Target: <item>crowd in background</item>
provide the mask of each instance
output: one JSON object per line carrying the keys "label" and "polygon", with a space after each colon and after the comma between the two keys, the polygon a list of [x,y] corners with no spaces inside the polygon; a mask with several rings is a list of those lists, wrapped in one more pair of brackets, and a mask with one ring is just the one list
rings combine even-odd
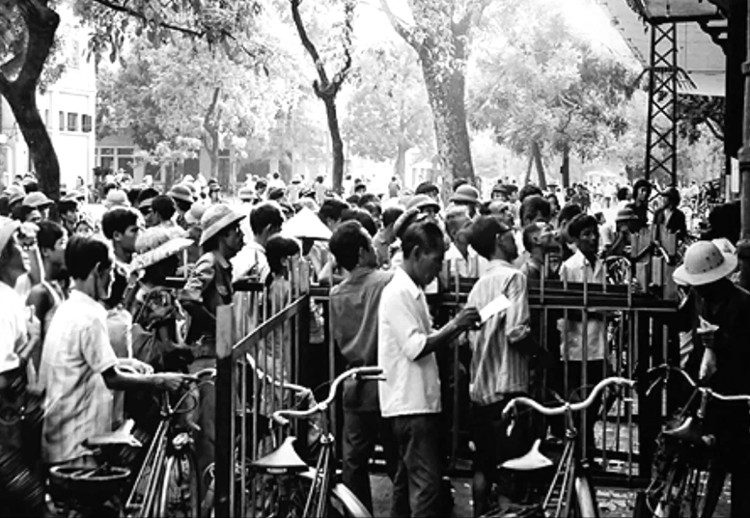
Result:
{"label": "crowd in background", "polygon": [[[367,507],[372,507],[367,468],[376,440],[386,444],[394,490],[393,515],[431,516],[440,514],[442,463],[438,428],[444,426],[441,352],[466,336],[474,450],[474,501],[477,514],[487,509],[490,484],[495,481],[498,413],[511,396],[532,391],[533,372],[550,364],[549,354],[531,339],[534,324],[529,311],[527,279],[606,282],[605,257],[629,255],[634,235],[651,226],[674,237],[683,249],[698,239],[726,267],[739,237],[739,204],[715,205],[701,228],[691,223],[702,196],[697,186],[661,189],[642,179],[630,185],[590,186],[583,182],[565,190],[497,181],[485,196],[472,184],[459,179],[448,188],[425,182],[406,190],[394,177],[384,193],[373,193],[363,181],[346,177],[343,195],[334,194],[321,176],[310,183],[295,175],[288,184],[277,174],[251,180],[230,198],[216,180],[204,181],[187,176],[167,190],[134,183],[128,174],[105,177],[94,193],[77,190],[63,193],[56,202],[44,195],[33,178],[19,178],[0,195],[0,404],[17,412],[35,398],[41,411],[36,427],[25,429],[33,420],[6,424],[0,440],[0,482],[16,513],[41,515],[45,506],[43,475],[50,465],[88,466],[96,462],[82,440],[117,428],[129,417],[148,434],[158,421],[158,410],[143,404],[152,390],[186,390],[188,375],[215,364],[217,306],[232,302],[236,285],[249,279],[265,284],[267,296],[280,308],[288,290],[288,270],[292,257],[309,262],[313,282],[331,286],[332,337],[348,366],[381,365],[387,381],[344,387],[344,480]],[[592,383],[607,371],[606,322],[592,314],[585,322],[574,315],[556,325],[567,330],[559,349],[571,364],[568,375],[577,380],[585,364]],[[202,385],[195,415],[199,470],[206,471],[213,461],[215,417],[213,388]],[[463,311],[441,321],[427,300],[456,276],[478,279]],[[325,361],[322,310],[312,304],[308,384],[317,383]],[[509,302],[504,311],[481,321],[477,311],[502,294]],[[714,360],[711,369],[727,369],[725,360]],[[737,292],[738,308],[746,304],[744,292]],[[592,418],[587,440],[594,445]],[[286,347],[270,340],[267,347]],[[696,282],[687,274],[684,285]]]}

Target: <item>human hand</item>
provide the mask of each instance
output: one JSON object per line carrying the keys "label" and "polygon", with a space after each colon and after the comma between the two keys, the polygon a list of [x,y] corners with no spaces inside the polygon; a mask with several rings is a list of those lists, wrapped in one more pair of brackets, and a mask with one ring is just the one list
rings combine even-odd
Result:
{"label": "human hand", "polygon": [[176,373],[161,373],[154,376],[157,378],[157,386],[161,389],[173,392],[178,390],[184,386],[189,382],[195,380],[192,376]]}
{"label": "human hand", "polygon": [[481,318],[478,311],[475,307],[464,307],[454,319],[454,323],[460,330],[473,329],[478,329],[481,324]]}
{"label": "human hand", "polygon": [[129,370],[133,371],[135,373],[145,375],[149,375],[154,373],[154,368],[150,365],[137,359],[133,358],[121,358],[118,363],[118,367],[124,367]]}

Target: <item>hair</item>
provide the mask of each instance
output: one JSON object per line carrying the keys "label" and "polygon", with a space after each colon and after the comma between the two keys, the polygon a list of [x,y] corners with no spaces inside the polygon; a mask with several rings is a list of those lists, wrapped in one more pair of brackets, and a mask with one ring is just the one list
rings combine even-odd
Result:
{"label": "hair", "polygon": [[255,189],[258,190],[262,188],[264,189],[267,187],[267,183],[265,180],[259,179],[255,184]]}
{"label": "hair", "polygon": [[650,192],[652,188],[651,184],[646,180],[644,179],[640,179],[635,182],[633,189],[632,196],[634,200],[637,196],[640,189],[640,188],[644,187],[648,188],[649,192]]}
{"label": "hair", "polygon": [[627,200],[630,196],[630,190],[627,186],[623,186],[618,189],[616,193],[616,197],[618,201],[623,201]]}
{"label": "hair", "polygon": [[139,214],[131,208],[117,207],[104,213],[102,220],[102,232],[107,239],[113,240],[114,232],[124,233],[128,227],[138,224]]}
{"label": "hair", "polygon": [[525,215],[540,213],[545,220],[549,220],[551,216],[551,203],[540,195],[534,194],[535,195],[528,196],[523,199],[519,212],[519,217],[522,223]]}
{"label": "hair", "polygon": [[567,228],[568,235],[572,238],[579,238],[583,230],[587,228],[598,228],[598,222],[594,216],[581,213],[576,216],[568,223]]}
{"label": "hair", "polygon": [[39,229],[37,233],[37,241],[40,248],[49,249],[53,249],[56,242],[65,235],[65,231],[61,225],[53,221],[45,220],[38,224]]}
{"label": "hair", "polygon": [[496,216],[481,216],[473,222],[469,236],[469,243],[475,251],[483,257],[489,260],[493,255],[495,251],[496,235],[512,230],[506,225]]}
{"label": "hair", "polygon": [[152,203],[152,210],[160,216],[163,221],[167,221],[171,219],[176,211],[176,207],[172,197],[165,195],[159,195],[154,197]]}
{"label": "hair", "polygon": [[740,201],[721,204],[716,206],[709,212],[708,221],[710,226],[710,230],[704,238],[705,239],[727,238],[733,244],[737,243],[740,237],[741,229],[741,218]]}
{"label": "hair", "polygon": [[523,229],[522,238],[524,249],[529,252],[531,252],[535,245],[533,241],[533,236],[541,232],[541,229],[539,225],[534,223],[528,225]]}
{"label": "hair", "polygon": [[284,258],[293,256],[300,252],[300,246],[294,239],[288,238],[277,234],[270,237],[266,244],[266,255],[271,272],[278,275],[283,272],[283,267],[282,262]]}
{"label": "hair", "polygon": [[10,209],[9,198],[10,197],[4,195],[0,196],[0,216],[8,216],[10,213]]}
{"label": "hair", "polygon": [[383,211],[382,216],[382,223],[384,227],[394,224],[399,217],[404,213],[404,209],[400,207],[388,207]]}
{"label": "hair", "polygon": [[369,212],[365,210],[356,208],[351,209],[347,209],[342,212],[341,220],[342,222],[346,221],[355,220],[359,222],[368,232],[373,237],[377,232],[377,227],[374,220]]}
{"label": "hair", "polygon": [[70,211],[76,210],[79,204],[74,200],[61,200],[57,202],[58,214],[62,215]]}
{"label": "hair", "polygon": [[178,199],[173,199],[173,200],[176,205],[176,206],[180,211],[185,212],[189,211],[192,206],[192,202],[188,202],[184,200]]}
{"label": "hair", "polygon": [[442,251],[444,250],[444,238],[442,230],[433,220],[425,218],[417,218],[417,220],[410,223],[402,233],[401,242],[401,246],[403,253],[405,259],[410,257],[417,247],[424,253]]}
{"label": "hair", "polygon": [[380,219],[382,216],[382,208],[380,204],[376,201],[371,201],[360,205],[360,208],[366,211],[374,218]]}
{"label": "hair", "polygon": [[334,232],[329,241],[329,249],[334,256],[338,264],[348,271],[353,270],[357,265],[359,261],[359,251],[363,248],[369,248],[372,242],[360,231],[363,227],[359,221],[355,220],[350,220],[341,224]]}
{"label": "hair", "polygon": [[579,204],[575,203],[568,203],[562,207],[558,214],[558,226],[564,222],[569,221],[575,217],[583,212],[582,208]]}
{"label": "hair", "polygon": [[27,194],[32,192],[39,191],[38,183],[34,180],[30,180],[23,183],[23,185],[24,189]]}
{"label": "hair", "polygon": [[380,201],[376,194],[372,193],[367,193],[367,192],[360,196],[359,205],[363,206],[367,203],[374,202],[376,203]]}
{"label": "hair", "polygon": [[138,187],[132,187],[127,193],[127,197],[129,201],[132,206],[137,206],[137,202],[141,192],[142,192],[142,189]]}
{"label": "hair", "polygon": [[364,192],[362,193],[366,192],[367,188],[367,186],[363,183],[359,183],[355,185],[353,190],[354,190],[355,193],[359,191]]}
{"label": "hair", "polygon": [[151,187],[147,187],[140,191],[136,200],[138,205],[144,201],[159,196],[159,192],[155,189]]}
{"label": "hair", "polygon": [[439,193],[439,188],[432,183],[428,182],[421,182],[416,188],[414,192],[415,195],[422,194]]}
{"label": "hair", "polygon": [[338,222],[341,218],[342,212],[350,206],[345,202],[336,198],[326,198],[319,209],[318,214],[319,218],[325,223],[326,219],[332,219]]}
{"label": "hair", "polygon": [[526,197],[537,195],[542,197],[543,191],[535,184],[526,184],[520,189],[519,194],[519,199],[522,203]]}
{"label": "hair", "polygon": [[272,187],[269,191],[267,196],[268,200],[275,201],[277,201],[281,199],[285,196],[285,191],[283,188],[277,187]]}
{"label": "hair", "polygon": [[346,198],[346,202],[352,206],[358,206],[360,202],[360,196],[357,194],[353,194]]}
{"label": "hair", "polygon": [[264,202],[254,206],[251,210],[249,217],[251,230],[255,234],[261,234],[269,225],[280,227],[283,223],[284,219],[281,210],[277,204],[268,202]]}
{"label": "hair", "polygon": [[674,188],[675,187],[670,187],[661,194],[668,199],[671,205],[675,208],[679,206],[681,199],[680,193],[679,193],[678,189]]}
{"label": "hair", "polygon": [[67,245],[64,256],[66,268],[72,279],[86,280],[96,266],[100,269],[111,266],[110,248],[107,243],[95,238],[80,236],[73,236]]}

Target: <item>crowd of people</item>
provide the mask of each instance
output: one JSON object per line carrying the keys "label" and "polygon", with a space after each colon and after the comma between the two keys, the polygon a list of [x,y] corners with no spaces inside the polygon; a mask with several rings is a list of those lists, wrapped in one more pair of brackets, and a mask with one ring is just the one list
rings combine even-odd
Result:
{"label": "crowd of people", "polygon": [[[37,401],[38,419],[0,419],[0,494],[12,516],[46,514],[44,475],[50,466],[93,466],[98,461],[83,445],[84,439],[116,429],[128,418],[147,431],[156,423],[148,392],[187,390],[190,374],[216,364],[216,308],[232,302],[237,284],[250,279],[266,284],[268,297],[283,300],[292,258],[308,262],[314,282],[329,286],[332,337],[347,366],[380,365],[386,381],[356,380],[344,386],[343,480],[369,509],[373,506],[367,465],[377,443],[383,443],[393,484],[392,516],[443,516],[443,447],[439,430],[445,427],[446,374],[440,359],[458,343],[466,354],[474,460],[473,501],[476,515],[487,511],[499,461],[518,453],[512,438],[500,431],[500,412],[510,397],[533,391],[535,373],[566,357],[571,386],[580,380],[584,366],[591,384],[607,373],[607,322],[593,311],[585,319],[573,312],[557,322],[561,342],[555,358],[534,339],[538,324],[529,310],[529,278],[607,283],[606,256],[629,254],[633,236],[652,225],[688,249],[674,279],[690,293],[681,304],[680,321],[688,333],[706,321],[719,326],[709,347],[696,343],[690,360],[704,377],[713,374],[725,391],[750,392],[741,370],[750,358],[739,344],[750,344],[750,295],[731,281],[737,262],[734,245],[739,238],[739,205],[724,204],[713,209],[703,236],[691,235],[679,190],[671,187],[657,192],[646,179],[615,188],[614,199],[580,184],[565,192],[498,181],[487,200],[467,181],[455,181],[448,194],[427,181],[406,192],[395,177],[384,194],[371,193],[364,181],[350,181],[343,196],[332,193],[321,176],[309,185],[297,175],[287,185],[278,173],[243,185],[236,200],[225,199],[218,181],[199,182],[189,177],[163,191],[122,176],[105,178],[93,204],[88,193],[73,191],[52,202],[30,178],[7,186],[0,200],[0,415],[25,414]],[[207,470],[214,458],[215,398],[212,385],[201,385],[194,417],[199,470]],[[465,307],[452,316],[433,306],[431,297],[455,277],[476,278]],[[328,361],[322,312],[312,304],[307,371]],[[732,428],[730,442],[745,440],[747,425]],[[480,316],[479,310],[502,298],[502,310]],[[593,447],[593,419],[589,419],[586,444]],[[306,372],[308,379],[319,381],[320,372]]]}

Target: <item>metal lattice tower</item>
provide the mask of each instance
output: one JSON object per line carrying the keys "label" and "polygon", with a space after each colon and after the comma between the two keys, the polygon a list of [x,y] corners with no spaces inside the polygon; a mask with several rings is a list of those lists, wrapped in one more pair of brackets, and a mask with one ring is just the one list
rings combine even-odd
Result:
{"label": "metal lattice tower", "polygon": [[646,179],[657,179],[670,182],[670,185],[676,185],[677,105],[677,83],[678,77],[676,35],[676,26],[673,22],[667,24],[651,26],[651,47],[650,66],[648,70],[649,84],[649,93],[645,171]]}

